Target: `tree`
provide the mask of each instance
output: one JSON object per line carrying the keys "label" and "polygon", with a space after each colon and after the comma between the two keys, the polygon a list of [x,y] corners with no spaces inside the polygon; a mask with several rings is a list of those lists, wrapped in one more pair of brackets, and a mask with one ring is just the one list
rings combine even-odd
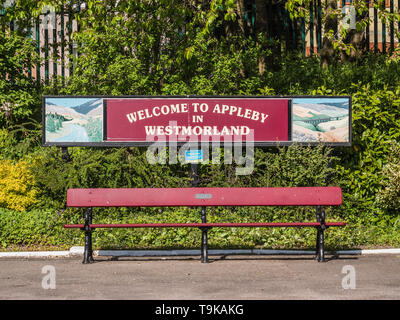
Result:
{"label": "tree", "polygon": [[38,103],[38,89],[30,77],[27,70],[31,63],[38,60],[31,40],[19,35],[15,32],[11,31],[0,31],[0,125],[5,126],[15,122],[19,122],[24,120],[33,115]]}
{"label": "tree", "polygon": [[[15,0],[12,7],[8,8],[1,19],[3,27],[15,20],[20,27],[15,32],[5,33],[7,37],[16,35],[25,37],[32,21],[43,19],[42,12],[51,6],[58,12],[63,11],[73,14],[80,28],[72,34],[71,41],[78,45],[79,56],[74,58],[74,74],[65,87],[60,87],[60,93],[72,92],[86,94],[103,93],[110,94],[153,94],[162,92],[167,82],[175,82],[173,91],[190,91],[195,77],[201,77],[201,81],[211,82],[215,79],[212,64],[217,64],[212,53],[220,55],[220,61],[231,60],[238,64],[238,72],[235,67],[229,71],[238,73],[236,88],[241,91],[240,84],[252,77],[260,79],[279,65],[285,51],[294,50],[283,41],[288,36],[283,29],[277,27],[277,15],[291,16],[297,29],[304,27],[306,32],[311,19],[309,10],[311,5],[315,6],[316,0],[287,0],[283,2],[258,0],[156,0],[152,1],[102,0],[86,0],[84,10],[79,9],[82,1]],[[342,11],[338,9],[336,0],[325,0],[321,9],[321,22],[324,26],[323,43],[321,54],[322,65],[327,66],[333,63],[340,54],[342,59],[357,58],[363,53],[364,46],[362,42],[365,37],[365,26],[373,18],[365,16],[368,8],[365,1],[354,1],[357,18],[356,30],[349,30],[342,22]],[[379,2],[373,4],[381,18],[396,24],[400,18],[400,13],[389,14]],[[22,60],[33,59],[34,51],[31,41],[29,52]],[[6,56],[13,56],[18,50],[10,49]]]}
{"label": "tree", "polygon": [[335,57],[335,50],[333,45],[332,34],[337,34],[338,20],[337,15],[329,13],[334,13],[337,8],[337,0],[327,0],[326,3],[325,12],[327,13],[326,16],[324,28],[326,32],[325,33],[323,39],[321,54],[322,66],[326,67],[334,61]]}

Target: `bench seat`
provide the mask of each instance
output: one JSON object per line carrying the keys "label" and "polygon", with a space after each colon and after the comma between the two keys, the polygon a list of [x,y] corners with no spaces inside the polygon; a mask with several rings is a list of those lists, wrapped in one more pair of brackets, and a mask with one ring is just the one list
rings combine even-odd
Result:
{"label": "bench seat", "polygon": [[322,206],[341,205],[343,200],[340,187],[284,187],[280,188],[262,187],[254,188],[250,187],[244,188],[199,188],[106,188],[84,189],[69,189],[67,192],[67,206],[74,207],[165,207],[186,206],[190,207],[197,206],[314,206],[318,205]]}

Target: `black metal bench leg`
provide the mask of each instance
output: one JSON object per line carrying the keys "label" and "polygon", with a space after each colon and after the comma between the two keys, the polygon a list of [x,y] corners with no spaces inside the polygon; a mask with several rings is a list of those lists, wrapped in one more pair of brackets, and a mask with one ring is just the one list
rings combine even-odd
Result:
{"label": "black metal bench leg", "polygon": [[208,228],[201,228],[202,229],[202,233],[201,252],[201,262],[203,263],[207,263],[209,262],[208,257],[208,235],[207,237]]}
{"label": "black metal bench leg", "polygon": [[85,227],[84,225],[85,238],[84,255],[83,264],[86,264],[94,262],[93,256],[92,243],[92,228],[91,230],[90,225],[92,222],[92,208],[89,208],[85,213]]}
{"label": "black metal bench leg", "polygon": [[[206,228],[201,228],[202,232],[201,249],[201,262],[203,263],[207,263],[209,262],[208,257],[208,235],[207,233],[209,228],[205,227]],[[202,223],[206,223],[207,222],[206,215],[206,208],[204,205],[201,210],[201,221]]]}
{"label": "black metal bench leg", "polygon": [[320,229],[318,226],[317,230],[316,245],[316,255],[315,259],[318,260],[319,260],[319,249],[320,245],[319,247],[320,237]]}
{"label": "black metal bench leg", "polygon": [[317,206],[317,221],[321,223],[321,224],[322,225],[317,228],[317,235],[316,248],[317,258],[318,262],[323,262],[325,261],[324,250],[324,230],[326,229],[325,220],[325,213],[320,206]]}
{"label": "black metal bench leg", "polygon": [[325,261],[324,252],[324,230],[321,229],[319,232],[319,249],[318,258],[318,262],[323,262]]}

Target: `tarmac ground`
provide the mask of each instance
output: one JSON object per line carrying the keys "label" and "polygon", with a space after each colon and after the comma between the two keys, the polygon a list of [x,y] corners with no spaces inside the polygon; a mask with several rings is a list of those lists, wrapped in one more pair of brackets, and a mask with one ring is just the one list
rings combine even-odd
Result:
{"label": "tarmac ground", "polygon": [[172,257],[95,257],[95,262],[91,264],[82,264],[82,257],[58,258],[0,258],[0,300],[162,300],[173,300],[177,301],[192,300],[241,300],[388,300],[400,300],[400,254],[387,254],[386,255],[334,256],[327,256],[327,262],[318,263],[313,256],[210,256],[210,263],[201,263],[198,256]]}

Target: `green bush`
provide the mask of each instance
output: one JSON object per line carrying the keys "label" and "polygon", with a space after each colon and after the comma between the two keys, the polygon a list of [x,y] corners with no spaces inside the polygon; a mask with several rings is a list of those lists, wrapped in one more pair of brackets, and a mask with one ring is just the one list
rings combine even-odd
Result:
{"label": "green bush", "polygon": [[336,155],[340,157],[341,161],[337,169],[344,182],[344,190],[360,202],[366,201],[372,207],[376,207],[375,201],[377,193],[382,189],[381,182],[383,178],[382,169],[387,161],[387,156],[391,151],[392,141],[399,139],[400,135],[400,86],[393,91],[388,88],[377,90],[371,89],[369,85],[363,85],[353,96],[353,112],[352,117],[353,145],[350,150],[338,150]]}
{"label": "green bush", "polygon": [[[80,30],[72,35],[80,53],[73,58],[74,73],[67,79],[57,78],[38,86],[22,69],[30,63],[37,66],[40,61],[26,27],[32,12],[38,12],[37,1],[30,1],[4,14],[2,21],[3,27],[11,20],[19,20],[14,32],[0,33],[0,145],[0,160],[12,160],[15,164],[21,159],[28,159],[38,195],[33,210],[20,213],[1,209],[0,214],[8,223],[0,226],[0,236],[3,246],[27,243],[67,244],[80,243],[82,232],[53,228],[45,223],[55,220],[59,223],[81,222],[82,210],[65,209],[66,190],[71,187],[177,187],[190,186],[190,165],[148,164],[145,148],[69,148],[72,160],[64,162],[60,148],[42,148],[41,143],[41,95],[271,95],[353,95],[352,129],[354,145],[350,148],[303,147],[255,148],[254,165],[251,175],[237,175],[237,169],[244,169],[240,164],[204,164],[199,167],[200,186],[310,186],[332,184],[342,186],[344,201],[342,207],[329,209],[329,219],[345,219],[349,225],[345,228],[331,228],[327,242],[344,246],[379,243],[398,243],[397,228],[396,179],[389,177],[388,171],[393,165],[391,143],[400,140],[400,61],[396,55],[366,53],[353,63],[332,63],[323,69],[319,56],[305,57],[301,54],[283,53],[278,40],[266,40],[264,36],[240,32],[233,1],[217,1],[221,6],[205,4],[197,8],[182,6],[180,2],[171,4],[165,1],[120,1],[114,5],[100,1],[79,13]],[[213,245],[308,246],[314,244],[314,230],[252,229],[216,230],[211,230]],[[95,240],[96,246],[158,246],[169,245],[192,246],[198,230],[122,230],[96,230]],[[256,220],[275,221],[283,219],[294,221],[301,219],[314,220],[314,212],[308,208],[254,209],[220,208],[210,210],[210,220],[216,219],[237,221]],[[122,209],[116,210],[96,210],[97,221],[184,221],[199,218],[194,210]],[[100,122],[90,122],[87,128],[91,141],[101,139]],[[48,118],[56,131],[62,119]]]}
{"label": "green bush", "polygon": [[7,130],[4,128],[0,129],[0,159],[9,159],[17,161],[22,158],[29,156],[33,152],[39,148],[41,144],[41,124],[35,121],[31,121],[26,123],[9,126]]}
{"label": "green bush", "polygon": [[[400,62],[383,55],[368,54],[355,63],[341,63],[322,68],[318,57],[305,58],[300,55],[290,54],[276,58],[267,48],[262,50],[254,39],[214,37],[202,39],[198,44],[185,43],[184,39],[173,43],[156,60],[143,45],[134,57],[124,49],[134,40],[131,33],[122,34],[123,42],[116,41],[114,31],[123,32],[118,19],[106,28],[107,34],[92,31],[77,35],[76,41],[84,45],[75,63],[74,75],[61,87],[61,81],[42,88],[45,94],[181,95],[185,94],[214,95],[352,95],[353,105],[352,121],[353,147],[328,148],[323,146],[305,147],[256,148],[254,156],[255,165],[251,175],[237,175],[237,169],[242,169],[244,165],[223,163],[223,148],[220,164],[202,164],[199,168],[200,186],[310,186],[331,184],[342,186],[344,199],[342,207],[329,209],[328,219],[343,219],[348,222],[347,228],[333,228],[329,230],[331,244],[347,246],[378,243],[396,243],[396,217],[394,203],[385,208],[376,196],[384,193],[383,181],[388,181],[385,165],[389,162],[392,141],[399,141],[400,129]],[[19,118],[10,118],[7,129],[0,130],[0,159],[18,160],[23,157],[30,159],[30,170],[34,176],[35,186],[39,193],[34,212],[62,211],[65,207],[66,190],[71,187],[190,187],[190,165],[148,164],[145,148],[69,148],[72,160],[64,162],[60,148],[41,148],[41,126],[36,122],[20,125],[27,115],[40,115],[40,105],[34,108],[30,97],[29,104]],[[212,229],[213,245],[310,246],[314,244],[314,230],[276,230],[242,229],[226,230]],[[96,230],[95,242],[99,246],[154,246],[170,245],[192,246],[198,230],[150,230]],[[284,219],[291,221],[303,219],[314,221],[316,213],[309,209],[248,209],[222,208],[210,210],[210,220],[216,219],[238,221],[278,221]],[[121,209],[113,211],[98,210],[95,221],[160,221],[186,221],[184,217],[198,221],[198,211],[147,209],[142,211]],[[62,214],[63,222],[82,222],[82,211],[69,209]],[[93,139],[98,139],[98,123],[91,123],[89,130]],[[265,59],[265,73],[259,73],[259,60],[262,55]],[[79,232],[68,230],[66,234],[82,239]],[[150,41],[149,34],[143,32],[141,39]],[[60,237],[70,243],[69,238],[60,233]],[[103,40],[113,45],[103,47]],[[104,25],[98,25],[100,31]]]}
{"label": "green bush", "polygon": [[189,167],[178,164],[174,165],[153,165],[148,163],[146,157],[146,148],[70,148],[70,161],[64,161],[60,148],[50,147],[41,149],[33,155],[30,169],[36,181],[36,189],[40,191],[39,201],[36,208],[53,208],[57,209],[65,207],[66,192],[68,188],[92,188],[96,187],[111,188],[145,187],[188,186]]}
{"label": "green bush", "polygon": [[390,213],[394,214],[397,219],[398,224],[400,221],[400,155],[400,148],[399,143],[393,143],[391,147],[387,162],[384,166],[382,170],[382,174],[384,178],[381,183],[383,188],[378,192],[377,201],[379,205]]}
{"label": "green bush", "polygon": [[2,248],[8,248],[24,246],[31,247],[49,247],[66,248],[72,245],[79,245],[81,242],[81,235],[69,232],[70,230],[63,228],[64,222],[62,218],[62,213],[55,210],[33,210],[21,212],[2,208],[0,208],[0,216],[2,220],[2,224],[0,230],[0,243]]}
{"label": "green bush", "polygon": [[[138,148],[122,149],[92,149],[78,148],[74,149],[69,162],[62,161],[60,151],[55,148],[49,148],[43,153],[37,155],[32,165],[35,180],[40,181],[36,188],[43,190],[38,207],[42,213],[44,208],[53,207],[55,212],[63,212],[58,216],[53,213],[60,225],[67,223],[83,223],[83,210],[79,209],[65,208],[65,196],[67,187],[175,187],[190,186],[189,173],[189,165],[146,165],[145,151]],[[199,166],[199,186],[309,186],[324,185],[328,182],[335,184],[336,176],[332,166],[338,159],[331,155],[332,149],[321,145],[316,147],[303,147],[293,145],[289,147],[272,148],[265,150],[257,147],[255,155],[256,162],[253,174],[249,176],[239,176],[235,174],[236,164],[228,165],[223,163],[222,154],[220,164],[204,164]],[[120,229],[115,230],[99,229],[94,233],[93,243],[95,247],[99,248],[156,248],[169,247],[194,248],[200,245],[200,232],[196,229],[186,228],[181,230],[171,229],[136,229],[132,230]],[[241,228],[234,229],[217,228],[210,230],[210,247],[313,247],[315,242],[315,230],[294,229],[280,230]],[[93,212],[95,223],[118,223],[201,222],[199,209],[181,208],[123,208],[115,209],[95,208]],[[243,222],[262,221],[266,222],[279,221],[291,222],[300,221],[315,221],[315,208],[304,208],[239,208],[208,208],[208,222]],[[71,245],[82,244],[82,233],[78,230],[68,230],[71,239],[59,230],[48,243],[53,243],[58,236]],[[340,217],[340,213],[330,211],[329,219],[334,220]]]}
{"label": "green bush", "polygon": [[31,39],[20,35],[16,32],[6,32],[2,31],[0,34],[0,68],[1,72],[0,79],[0,126],[7,126],[25,121],[32,116],[37,116],[40,111],[40,107],[39,91],[36,85],[29,77],[27,73],[21,70],[27,66],[29,62],[34,63],[38,61],[38,56],[35,51],[35,47]]}
{"label": "green bush", "polygon": [[270,187],[309,186],[323,186],[329,183],[337,183],[337,178],[333,166],[339,159],[332,155],[332,148],[321,145],[313,147],[310,146],[306,147],[295,144],[288,147],[255,148],[254,157],[254,169],[250,175],[237,175],[236,169],[244,166],[235,161],[235,153],[231,149],[232,157],[232,164],[224,164],[224,149],[222,149],[219,164],[208,163],[200,166],[199,177],[201,186],[205,186]]}

